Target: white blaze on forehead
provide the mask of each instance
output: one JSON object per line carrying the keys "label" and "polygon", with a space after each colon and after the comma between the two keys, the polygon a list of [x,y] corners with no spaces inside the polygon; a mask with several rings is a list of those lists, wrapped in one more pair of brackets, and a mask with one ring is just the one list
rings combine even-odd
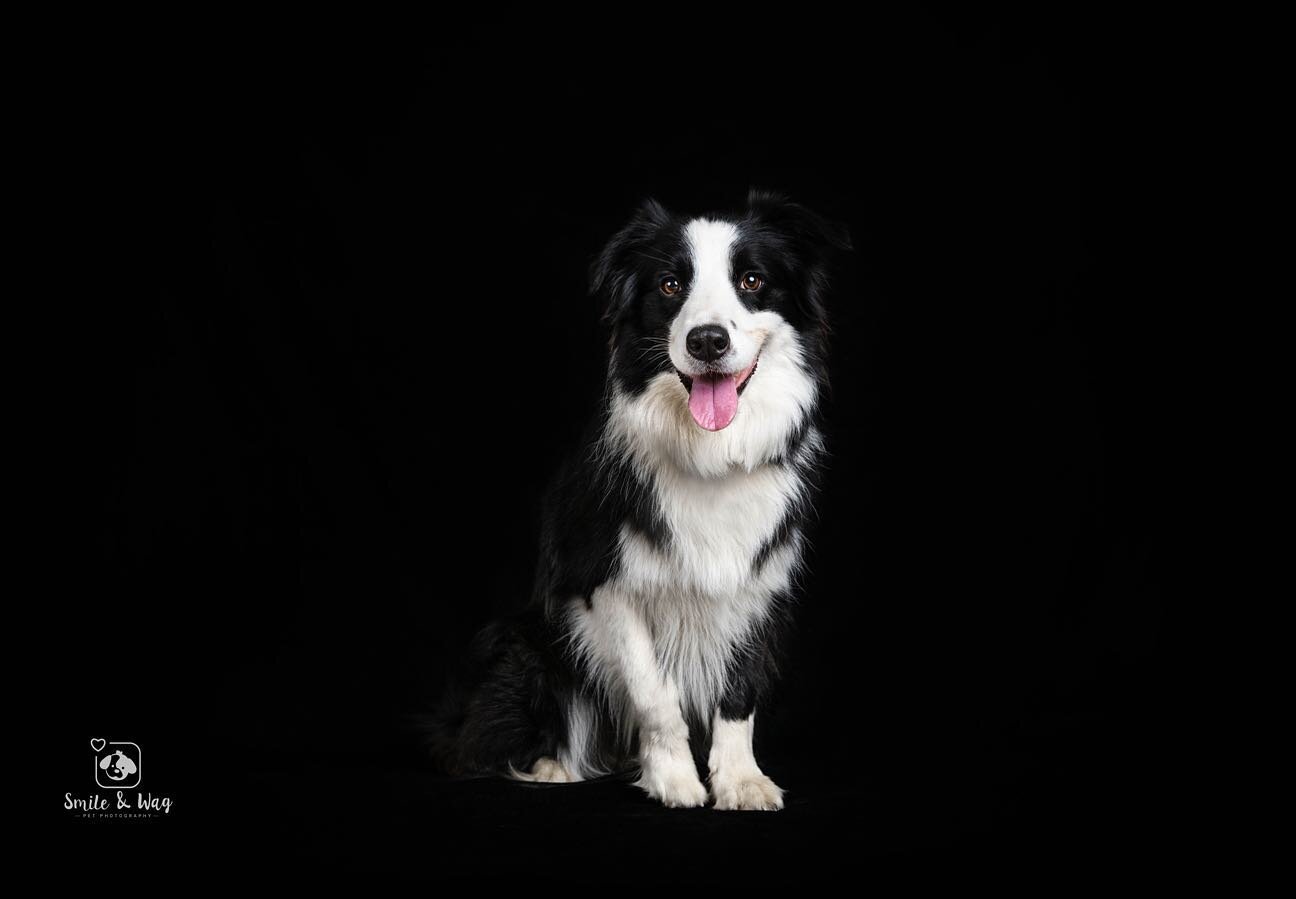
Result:
{"label": "white blaze on forehead", "polygon": [[731,253],[738,236],[737,226],[729,222],[695,219],[686,228],[694,269],[694,275],[683,314],[698,319],[693,324],[712,323],[730,323],[720,318],[708,319],[699,317],[709,313],[721,316],[726,308],[738,304],[734,289],[731,268]]}

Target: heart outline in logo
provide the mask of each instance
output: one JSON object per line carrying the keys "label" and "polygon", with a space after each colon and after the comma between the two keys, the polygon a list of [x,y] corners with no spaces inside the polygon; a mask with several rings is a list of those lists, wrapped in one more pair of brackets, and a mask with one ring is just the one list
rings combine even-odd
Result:
{"label": "heart outline in logo", "polygon": [[94,751],[98,752],[102,751],[107,742],[103,739],[99,738],[93,738],[89,741],[91,746]]}

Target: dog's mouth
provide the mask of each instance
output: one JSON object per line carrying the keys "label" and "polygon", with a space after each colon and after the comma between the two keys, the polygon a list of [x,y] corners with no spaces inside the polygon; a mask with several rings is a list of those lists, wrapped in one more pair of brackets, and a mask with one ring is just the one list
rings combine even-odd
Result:
{"label": "dog's mouth", "polygon": [[678,376],[689,393],[689,411],[698,425],[709,431],[718,431],[728,426],[736,415],[739,397],[755,372],[759,361],[759,356],[746,368],[734,374],[707,373],[691,376],[677,369]]}

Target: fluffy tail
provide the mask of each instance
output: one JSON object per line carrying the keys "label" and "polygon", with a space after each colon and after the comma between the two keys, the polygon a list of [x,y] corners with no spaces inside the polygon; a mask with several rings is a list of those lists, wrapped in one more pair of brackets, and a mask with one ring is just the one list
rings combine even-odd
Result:
{"label": "fluffy tail", "polygon": [[414,717],[411,723],[425,753],[441,772],[457,776],[508,775],[513,771],[529,771],[540,756],[555,757],[561,737],[563,680],[560,661],[548,647],[538,610],[488,624],[473,640],[463,669],[448,686],[440,702],[431,713]]}

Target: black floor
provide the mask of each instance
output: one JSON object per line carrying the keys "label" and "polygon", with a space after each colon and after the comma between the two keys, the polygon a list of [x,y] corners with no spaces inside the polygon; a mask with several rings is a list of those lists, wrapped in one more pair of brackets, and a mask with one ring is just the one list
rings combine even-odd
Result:
{"label": "black floor", "polygon": [[220,882],[288,878],[294,882],[375,883],[393,880],[430,884],[517,884],[787,886],[875,882],[881,877],[923,881],[933,877],[988,877],[1052,888],[1090,878],[1142,876],[1181,870],[1192,858],[1181,848],[1182,821],[1170,815],[1168,765],[1157,764],[1136,749],[1118,774],[1114,758],[1093,759],[1088,771],[1041,767],[1036,759],[1022,759],[1020,776],[1007,775],[1005,767],[930,754],[903,760],[862,751],[855,766],[800,758],[765,766],[786,791],[786,809],[776,813],[722,813],[709,809],[669,810],[647,799],[623,776],[575,785],[529,785],[497,780],[450,780],[410,764],[389,764],[353,757],[287,758],[239,772],[227,787],[187,788],[169,819],[109,824],[64,818],[63,827],[85,863],[111,865],[124,839],[160,878],[170,871]]}

